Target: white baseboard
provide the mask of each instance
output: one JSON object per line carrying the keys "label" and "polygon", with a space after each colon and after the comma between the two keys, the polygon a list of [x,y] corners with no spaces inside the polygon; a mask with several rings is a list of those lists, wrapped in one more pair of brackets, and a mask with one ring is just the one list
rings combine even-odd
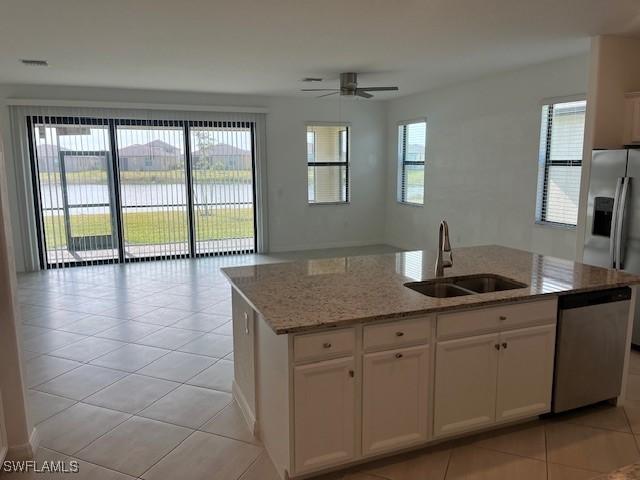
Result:
{"label": "white baseboard", "polygon": [[38,448],[40,441],[38,430],[34,427],[29,438],[29,442],[23,444],[11,446],[10,445],[6,453],[6,458],[12,460],[16,460],[33,459]]}
{"label": "white baseboard", "polygon": [[232,383],[232,393],[240,408],[240,409],[252,435],[257,436],[257,427],[255,415],[249,406],[247,401],[245,397],[240,388],[234,380]]}

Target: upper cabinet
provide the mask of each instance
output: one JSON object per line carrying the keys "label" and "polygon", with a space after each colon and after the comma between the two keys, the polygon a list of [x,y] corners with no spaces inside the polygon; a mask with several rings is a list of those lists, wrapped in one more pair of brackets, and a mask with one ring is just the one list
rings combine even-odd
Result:
{"label": "upper cabinet", "polygon": [[635,143],[640,144],[640,92],[636,92],[625,94],[625,121],[624,144],[631,144]]}

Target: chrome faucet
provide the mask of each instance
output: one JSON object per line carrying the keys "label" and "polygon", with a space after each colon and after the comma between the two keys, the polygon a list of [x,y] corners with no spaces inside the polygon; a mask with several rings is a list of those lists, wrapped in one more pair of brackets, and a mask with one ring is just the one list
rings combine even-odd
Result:
{"label": "chrome faucet", "polygon": [[[438,250],[435,268],[435,277],[442,277],[444,273],[444,268],[449,268],[453,266],[453,259],[449,237],[448,225],[446,220],[442,220],[439,227]],[[448,259],[443,258],[445,253],[448,253]]]}

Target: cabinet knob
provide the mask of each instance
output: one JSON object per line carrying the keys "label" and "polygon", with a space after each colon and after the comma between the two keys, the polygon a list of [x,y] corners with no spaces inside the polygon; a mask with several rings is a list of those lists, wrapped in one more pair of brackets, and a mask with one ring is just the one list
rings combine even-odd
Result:
{"label": "cabinet knob", "polygon": [[507,319],[507,317],[503,315],[501,315],[500,314],[499,319],[503,321]]}
{"label": "cabinet knob", "polygon": [[395,355],[395,359],[396,358],[398,359],[403,358],[403,354],[401,353],[396,353]]}
{"label": "cabinet knob", "polygon": [[332,344],[328,342],[324,342],[326,343],[323,343],[323,348],[327,349],[330,348],[331,348]]}
{"label": "cabinet knob", "polygon": [[348,371],[349,377],[353,378],[354,376],[354,370],[350,370]]}
{"label": "cabinet knob", "polygon": [[404,332],[400,331],[399,331],[394,334],[398,337],[402,337],[404,334]]}
{"label": "cabinet knob", "polygon": [[497,351],[498,350],[500,349],[500,345],[499,344],[495,344],[494,347]]}
{"label": "cabinet knob", "polygon": [[502,348],[506,349],[508,345],[507,342],[503,342],[502,344]]}

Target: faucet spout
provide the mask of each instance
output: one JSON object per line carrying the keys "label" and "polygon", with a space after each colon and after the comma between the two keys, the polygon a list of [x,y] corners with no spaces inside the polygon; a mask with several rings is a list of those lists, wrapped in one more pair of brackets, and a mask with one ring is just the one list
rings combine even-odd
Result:
{"label": "faucet spout", "polygon": [[[442,220],[439,227],[438,245],[437,260],[436,258],[435,273],[436,277],[440,277],[444,275],[444,268],[449,268],[453,266],[453,259],[450,242],[448,224],[446,220]],[[445,258],[445,254],[447,254],[447,258]]]}

